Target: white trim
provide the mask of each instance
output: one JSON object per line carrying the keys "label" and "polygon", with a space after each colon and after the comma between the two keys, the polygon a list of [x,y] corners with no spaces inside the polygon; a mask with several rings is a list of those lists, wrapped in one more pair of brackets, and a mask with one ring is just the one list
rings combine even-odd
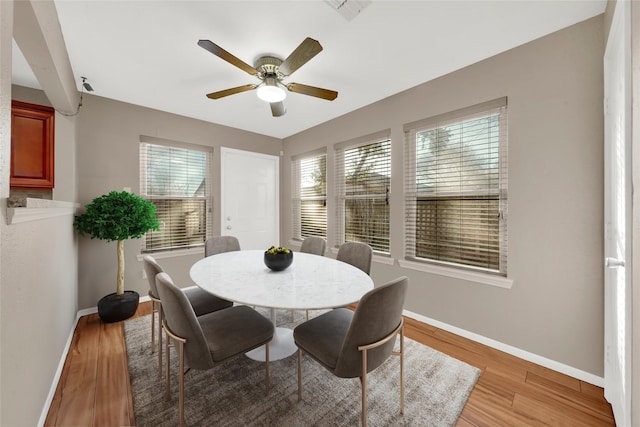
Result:
{"label": "white trim", "polygon": [[[372,261],[378,263],[388,265],[394,265],[396,259],[389,256],[388,256],[376,254],[374,250],[374,252],[372,257]],[[339,248],[331,247],[328,252],[332,254],[334,259],[338,252]]]}
{"label": "white trim", "polygon": [[80,204],[71,202],[66,202],[28,198],[26,200],[26,207],[7,208],[7,224],[9,225],[46,219],[61,216],[74,215]]}
{"label": "white trim", "polygon": [[93,314],[98,312],[97,306],[96,306],[85,309],[79,310],[77,314],[78,318],[88,315]]}
{"label": "white trim", "polygon": [[564,374],[576,379],[592,384],[599,387],[603,387],[604,383],[604,378],[595,375],[570,366],[527,351],[500,342],[483,336],[427,317],[404,309],[403,314],[408,317],[474,341],[504,352],[519,358],[530,362]]}
{"label": "white trim", "polygon": [[204,247],[193,248],[180,250],[172,250],[153,252],[145,253],[141,253],[136,256],[138,262],[142,262],[145,255],[150,255],[157,260],[158,259],[162,259],[186,256],[198,255],[204,258]]}
{"label": "white trim", "polygon": [[394,265],[395,261],[395,259],[391,257],[387,256],[377,255],[376,256],[375,251],[372,258],[373,262],[374,262],[387,265]]}
{"label": "white trim", "polygon": [[417,262],[402,260],[398,260],[400,267],[454,278],[470,281],[476,283],[499,287],[507,289],[511,289],[513,285],[513,279],[507,278],[502,276],[468,270]]}
{"label": "white trim", "polygon": [[7,224],[9,225],[33,221],[37,221],[60,216],[73,215],[75,212],[75,208],[7,208]]}

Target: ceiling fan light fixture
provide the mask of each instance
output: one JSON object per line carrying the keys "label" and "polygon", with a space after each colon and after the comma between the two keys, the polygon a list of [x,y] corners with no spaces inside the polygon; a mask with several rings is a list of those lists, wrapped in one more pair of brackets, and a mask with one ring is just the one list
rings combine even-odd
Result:
{"label": "ceiling fan light fixture", "polygon": [[257,88],[257,96],[262,100],[269,103],[279,102],[283,101],[286,97],[286,91],[282,87],[278,86],[275,78],[267,77],[269,78],[265,78],[264,83]]}

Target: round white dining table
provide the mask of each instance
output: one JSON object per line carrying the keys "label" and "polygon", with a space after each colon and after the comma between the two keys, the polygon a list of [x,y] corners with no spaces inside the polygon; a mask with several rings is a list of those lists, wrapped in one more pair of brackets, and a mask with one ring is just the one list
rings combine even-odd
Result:
{"label": "round white dining table", "polygon": [[[293,337],[293,330],[276,326],[275,309],[300,310],[313,310],[343,307],[358,302],[363,295],[375,286],[369,275],[350,264],[327,257],[304,253],[294,252],[292,265],[282,271],[272,271],[264,263],[264,250],[244,250],[216,254],[197,261],[190,269],[190,275],[195,284],[209,293],[236,303],[267,308],[271,309],[271,319],[276,330],[269,347],[269,360],[278,360],[294,354],[297,350]],[[246,354],[254,360],[265,360],[264,346]]]}

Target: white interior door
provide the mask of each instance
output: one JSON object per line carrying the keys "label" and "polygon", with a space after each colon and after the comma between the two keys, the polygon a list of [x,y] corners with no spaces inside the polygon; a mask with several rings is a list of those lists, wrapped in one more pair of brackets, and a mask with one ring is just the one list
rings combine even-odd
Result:
{"label": "white interior door", "polygon": [[628,1],[618,1],[616,7],[604,59],[605,97],[604,101],[605,117],[605,379],[605,397],[611,403],[617,426],[629,426],[631,422],[631,302],[631,233],[631,133],[630,120],[631,116],[630,47],[630,10]]}
{"label": "white interior door", "polygon": [[238,238],[242,249],[266,249],[272,245],[277,245],[279,241],[279,157],[222,147],[221,152],[221,235],[232,235]]}

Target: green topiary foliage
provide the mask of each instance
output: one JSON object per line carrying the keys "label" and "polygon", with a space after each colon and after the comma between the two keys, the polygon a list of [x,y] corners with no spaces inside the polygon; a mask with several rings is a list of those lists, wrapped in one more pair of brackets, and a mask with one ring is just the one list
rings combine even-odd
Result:
{"label": "green topiary foliage", "polygon": [[113,191],[105,195],[95,198],[90,204],[86,205],[86,212],[74,218],[74,228],[82,235],[88,234],[93,238],[110,241],[118,241],[141,237],[150,230],[159,230],[159,224],[156,214],[154,204],[132,193]]}
{"label": "green topiary foliage", "polygon": [[151,230],[159,230],[159,222],[156,215],[154,204],[132,193],[113,191],[107,194],[94,199],[90,204],[86,205],[86,212],[75,217],[73,225],[80,235],[89,234],[93,238],[109,241],[117,241],[117,257],[118,267],[116,287],[116,295],[124,295],[124,241],[130,238],[140,238],[147,232]]}

